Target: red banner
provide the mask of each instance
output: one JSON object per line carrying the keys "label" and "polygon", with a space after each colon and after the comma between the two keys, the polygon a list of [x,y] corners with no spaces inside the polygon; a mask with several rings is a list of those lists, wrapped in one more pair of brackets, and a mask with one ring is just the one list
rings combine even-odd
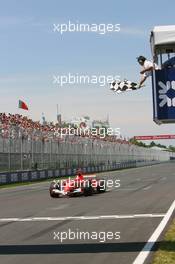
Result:
{"label": "red banner", "polygon": [[134,139],[139,140],[154,140],[169,139],[175,139],[175,135],[153,135],[149,136],[135,136]]}

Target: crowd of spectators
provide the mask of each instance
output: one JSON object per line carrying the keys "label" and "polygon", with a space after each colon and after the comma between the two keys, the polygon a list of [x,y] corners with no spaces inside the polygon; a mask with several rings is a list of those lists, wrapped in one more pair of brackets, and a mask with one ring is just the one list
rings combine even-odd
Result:
{"label": "crowd of spectators", "polygon": [[[120,143],[129,144],[129,142],[125,139],[120,138],[116,136],[107,135],[106,134],[104,138],[101,138],[100,134],[89,134],[87,131],[83,134],[77,134],[68,135],[66,134],[67,130],[67,128],[62,126],[57,123],[55,124],[52,122],[43,124],[38,121],[34,121],[28,117],[17,114],[4,113],[0,113],[0,136],[4,138],[19,138],[26,139],[30,140],[30,139],[47,141],[51,139],[59,141],[64,141],[68,139],[72,141],[73,142],[75,142],[83,137],[87,138],[91,138],[92,140],[99,139],[104,140],[102,141],[116,142]],[[75,131],[77,131],[75,127],[74,126]]]}
{"label": "crowd of spectators", "polygon": [[28,117],[17,114],[12,114],[0,113],[0,134],[4,137],[18,138],[21,137],[26,138],[30,138],[32,137],[38,139],[36,138],[52,137],[56,128],[56,126],[52,124],[47,124],[43,125],[38,121],[33,121],[33,120],[28,118]]}

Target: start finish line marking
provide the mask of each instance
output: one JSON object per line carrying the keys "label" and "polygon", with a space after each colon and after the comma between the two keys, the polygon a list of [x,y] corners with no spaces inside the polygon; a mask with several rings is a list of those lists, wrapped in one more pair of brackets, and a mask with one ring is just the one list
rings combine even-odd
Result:
{"label": "start finish line marking", "polygon": [[149,218],[162,218],[166,215],[164,214],[135,214],[131,215],[111,215],[93,216],[76,216],[58,217],[41,217],[23,218],[0,218],[0,222],[30,222],[41,221],[39,222],[46,221],[56,221],[75,220],[100,220],[119,219],[130,219]]}

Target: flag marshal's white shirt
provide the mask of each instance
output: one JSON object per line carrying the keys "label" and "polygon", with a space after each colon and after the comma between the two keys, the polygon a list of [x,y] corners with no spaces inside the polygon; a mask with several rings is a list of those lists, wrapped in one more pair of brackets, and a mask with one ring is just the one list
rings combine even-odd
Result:
{"label": "flag marshal's white shirt", "polygon": [[[158,65],[152,62],[153,61],[145,60],[143,67],[143,70],[146,70],[150,68],[150,67],[154,67],[156,71],[157,70],[159,69]],[[151,75],[152,70],[151,72],[151,70],[144,73],[145,78],[146,77],[152,76]]]}

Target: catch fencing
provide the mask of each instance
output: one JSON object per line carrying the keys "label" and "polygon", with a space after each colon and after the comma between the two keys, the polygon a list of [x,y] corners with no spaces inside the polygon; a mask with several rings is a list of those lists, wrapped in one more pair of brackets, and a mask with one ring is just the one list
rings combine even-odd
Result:
{"label": "catch fencing", "polygon": [[81,168],[108,166],[117,166],[117,164],[137,164],[148,165],[146,164],[157,163],[167,161],[174,157],[174,154],[166,151],[152,150],[154,149],[140,147],[127,143],[111,142],[102,140],[76,136],[65,136],[64,138],[57,140],[53,138],[45,140],[39,139],[35,140],[31,138],[26,138],[22,137],[14,138],[9,137],[5,138],[0,135],[0,171],[6,172],[32,170],[57,170]]}

